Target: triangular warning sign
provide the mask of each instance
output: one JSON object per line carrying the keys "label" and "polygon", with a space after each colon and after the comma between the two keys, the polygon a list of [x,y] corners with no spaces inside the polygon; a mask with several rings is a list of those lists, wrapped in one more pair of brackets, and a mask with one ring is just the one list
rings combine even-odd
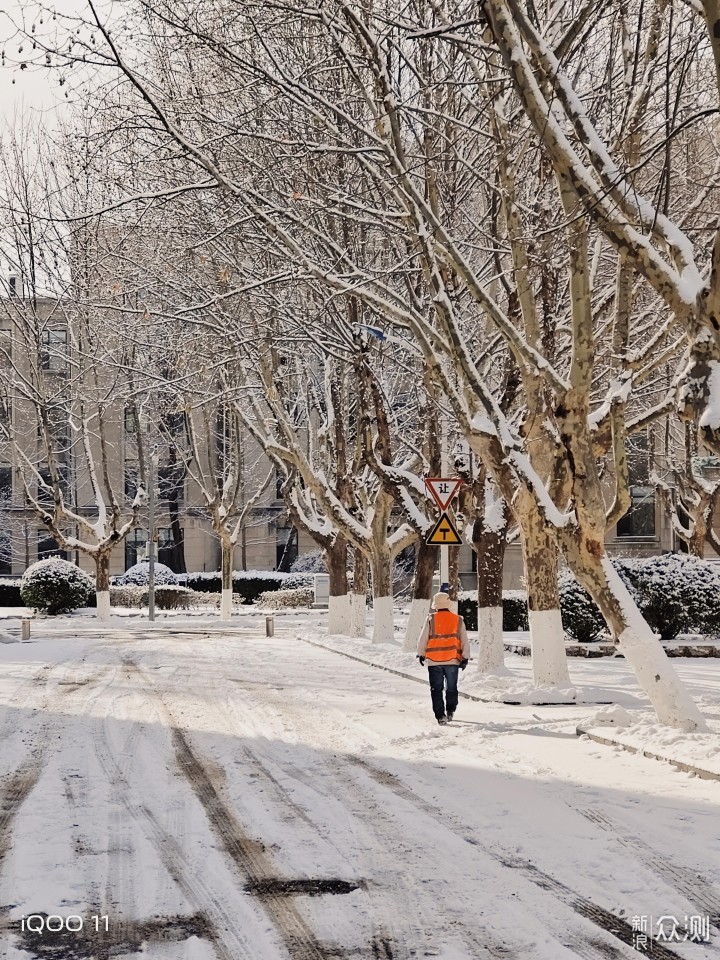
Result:
{"label": "triangular warning sign", "polygon": [[426,543],[430,545],[462,545],[462,540],[455,526],[447,513],[443,513],[426,539]]}
{"label": "triangular warning sign", "polygon": [[425,484],[434,500],[438,505],[441,511],[445,511],[452,500],[455,496],[462,482],[460,478],[425,478]]}

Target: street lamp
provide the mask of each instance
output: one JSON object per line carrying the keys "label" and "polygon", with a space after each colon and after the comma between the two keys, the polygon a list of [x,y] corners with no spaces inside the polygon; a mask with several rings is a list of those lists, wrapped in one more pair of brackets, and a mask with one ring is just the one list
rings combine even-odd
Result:
{"label": "street lamp", "polygon": [[155,617],[155,493],[158,458],[158,442],[151,442],[151,422],[148,416],[145,423],[149,454],[148,461],[148,537],[147,548],[148,570],[148,603],[149,621],[154,621]]}

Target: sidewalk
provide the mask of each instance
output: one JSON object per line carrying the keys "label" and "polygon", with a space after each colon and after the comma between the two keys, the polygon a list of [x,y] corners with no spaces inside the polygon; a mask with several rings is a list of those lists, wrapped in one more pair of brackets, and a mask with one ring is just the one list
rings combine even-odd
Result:
{"label": "sidewalk", "polygon": [[681,771],[694,774],[703,779],[720,780],[720,722],[709,720],[710,732],[698,733],[686,733],[660,725],[655,721],[647,719],[626,727],[598,726],[591,723],[580,723],[575,730],[578,736],[586,736],[596,743],[619,748],[628,752],[668,763]]}

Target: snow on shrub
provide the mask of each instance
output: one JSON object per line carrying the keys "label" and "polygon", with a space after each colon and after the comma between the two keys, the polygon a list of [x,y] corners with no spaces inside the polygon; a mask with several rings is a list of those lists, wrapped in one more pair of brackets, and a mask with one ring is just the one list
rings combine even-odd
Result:
{"label": "snow on shrub", "polygon": [[684,566],[690,558],[678,555],[649,558],[643,563],[638,580],[638,603],[645,619],[652,629],[664,640],[674,639],[679,633],[688,630],[694,617],[694,603],[695,591],[692,572]]}
{"label": "snow on shrub", "polygon": [[561,615],[564,630],[574,640],[585,643],[594,641],[606,628],[605,621],[596,605],[589,595],[578,583],[570,573],[564,572],[559,579],[559,588]]}
{"label": "snow on shrub", "polygon": [[327,573],[326,565],[323,550],[314,550],[302,555],[298,556],[292,564],[290,570],[290,574],[301,573],[309,574],[322,573]]}
{"label": "snow on shrub", "polygon": [[28,567],[21,579],[20,592],[22,599],[26,606],[51,615],[68,613],[87,604],[95,590],[94,579],[71,562],[55,557],[51,557],[37,562]]}
{"label": "snow on shrub", "polygon": [[18,607],[23,605],[23,601],[20,592],[20,579],[10,579],[0,578],[0,607]]}
{"label": "snow on shrub", "polygon": [[261,594],[258,600],[258,605],[266,609],[285,609],[297,607],[311,607],[314,601],[314,590],[310,588],[301,588],[297,589],[284,589]]}
{"label": "snow on shrub", "polygon": [[[239,595],[242,603],[249,604],[253,603],[257,600],[261,593],[281,589],[292,574],[282,572],[250,570],[251,571],[234,571],[232,575],[233,595]],[[221,593],[221,572],[202,572],[178,575],[178,581],[195,591],[211,593]]]}
{"label": "snow on shrub", "polygon": [[282,591],[306,588],[314,588],[314,573],[291,572],[288,576],[282,583]]}
{"label": "snow on shrub", "polygon": [[[525,631],[529,629],[528,621],[527,600],[525,592],[520,590],[503,590],[503,632]],[[468,630],[478,630],[477,599],[477,591],[462,591],[459,596],[458,603],[458,612],[463,618]]]}
{"label": "snow on shrub", "polygon": [[[143,608],[148,606],[149,600],[149,586],[137,585],[115,585],[110,588],[111,605],[116,607],[133,608]],[[177,609],[188,609],[194,594],[188,588],[176,585],[168,584],[155,587],[155,604],[158,609],[168,610]]]}
{"label": "snow on shrub", "polygon": [[[116,579],[116,584],[122,586],[146,586],[149,582],[149,561],[141,561],[132,566],[121,576]],[[178,578],[175,573],[166,566],[156,562],[154,565],[154,576],[156,585],[178,585]]]}
{"label": "snow on shrub", "polygon": [[503,599],[503,630],[508,632],[525,631],[529,630],[529,626],[527,596],[524,590],[504,590],[502,595]]}

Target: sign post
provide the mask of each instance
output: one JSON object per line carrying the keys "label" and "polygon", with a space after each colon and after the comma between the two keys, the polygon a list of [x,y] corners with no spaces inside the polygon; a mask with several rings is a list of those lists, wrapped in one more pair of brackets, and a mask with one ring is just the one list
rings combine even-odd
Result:
{"label": "sign post", "polygon": [[430,494],[440,510],[440,517],[426,538],[426,543],[440,546],[440,591],[449,592],[449,545],[461,545],[462,540],[448,512],[448,507],[456,495],[462,480],[458,478],[439,477],[441,478],[426,478],[425,484]]}

